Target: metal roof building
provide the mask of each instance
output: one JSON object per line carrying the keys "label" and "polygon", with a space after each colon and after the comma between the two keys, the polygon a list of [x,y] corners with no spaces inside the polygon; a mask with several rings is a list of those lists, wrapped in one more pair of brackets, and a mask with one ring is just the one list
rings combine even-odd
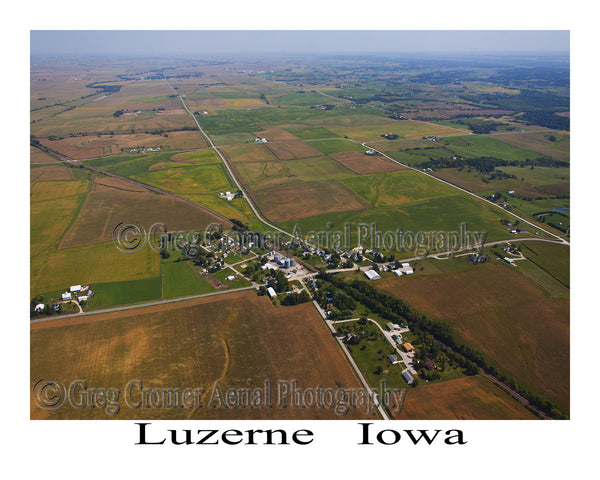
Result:
{"label": "metal roof building", "polygon": [[369,270],[365,272],[365,274],[369,280],[376,280],[381,278],[379,274],[374,270]]}

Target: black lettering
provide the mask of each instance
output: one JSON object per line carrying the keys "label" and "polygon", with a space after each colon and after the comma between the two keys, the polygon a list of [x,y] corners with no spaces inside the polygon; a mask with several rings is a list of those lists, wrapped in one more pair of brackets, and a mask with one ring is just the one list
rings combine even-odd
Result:
{"label": "black lettering", "polygon": [[434,436],[430,438],[427,430],[418,430],[419,433],[420,431],[420,436],[417,438],[414,436],[412,430],[405,430],[406,434],[407,434],[414,444],[418,444],[422,437],[430,446],[441,430],[435,430],[435,434]]}
{"label": "black lettering", "polygon": [[204,444],[210,445],[214,445],[218,444],[218,440],[213,443],[207,443],[206,441],[216,434],[218,430],[198,430],[198,434],[200,434],[203,432],[208,432],[207,435],[202,438],[197,442],[196,443],[197,445]]}
{"label": "black lettering", "polygon": [[241,443],[242,441],[241,439],[236,442],[228,440],[228,435],[232,434],[233,435],[237,436],[241,436],[242,432],[238,430],[227,430],[222,433],[222,439],[225,444],[232,445],[236,445]]}
{"label": "black lettering", "polygon": [[373,424],[371,423],[359,423],[362,427],[362,442],[358,444],[361,445],[371,445],[373,444],[368,441],[369,439],[369,426]]}
{"label": "black lettering", "polygon": [[167,430],[171,432],[171,442],[176,445],[182,445],[184,444],[189,445],[193,443],[192,439],[191,438],[191,430],[183,430],[184,433],[185,431],[185,440],[180,442],[177,438],[177,430]]}
{"label": "black lettering", "polygon": [[[447,437],[444,441],[445,443],[449,445],[458,444],[463,445],[467,443],[464,439],[463,436],[463,432],[460,430],[447,430],[449,431],[445,431],[446,435],[450,435],[451,432],[456,432],[455,434]],[[452,441],[450,440],[455,437],[457,437],[457,441]]]}
{"label": "black lettering", "polygon": [[[387,429],[379,432],[376,437],[377,437],[378,442],[385,445],[391,445],[395,444],[399,442],[401,438],[401,434],[397,431],[389,429]],[[384,432],[392,432],[394,439],[393,441],[389,443],[385,441],[384,442],[383,435]]]}
{"label": "black lettering", "polygon": [[[312,431],[308,430],[297,430],[299,431],[295,431],[292,435],[292,439],[294,443],[301,445],[307,445],[313,442],[314,439],[311,437],[314,435]],[[307,441],[303,441],[298,438],[300,435],[304,436],[308,436],[311,438]]]}
{"label": "black lettering", "polygon": [[135,423],[140,426],[139,431],[139,442],[135,444],[138,445],[160,445],[164,444],[165,440],[165,439],[159,442],[147,442],[146,439],[146,425],[148,425],[151,423]]}

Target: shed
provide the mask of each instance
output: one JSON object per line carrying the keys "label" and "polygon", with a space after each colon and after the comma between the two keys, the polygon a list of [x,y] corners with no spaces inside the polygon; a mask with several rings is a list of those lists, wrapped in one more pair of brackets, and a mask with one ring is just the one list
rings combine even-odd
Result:
{"label": "shed", "polygon": [[71,293],[69,292],[67,292],[62,294],[62,300],[71,300]]}
{"label": "shed", "polygon": [[408,384],[412,384],[414,381],[414,380],[412,376],[408,371],[404,371],[403,373],[402,371],[402,376]]}
{"label": "shed", "polygon": [[276,293],[273,287],[268,287],[267,290],[268,293],[271,298],[275,297],[276,295]]}
{"label": "shed", "polygon": [[391,332],[394,328],[394,324],[392,322],[388,322],[387,324],[386,322],[386,326]]}
{"label": "shed", "polygon": [[37,304],[34,309],[37,312],[41,312],[45,309],[45,305],[40,303],[41,304]]}
{"label": "shed", "polygon": [[403,348],[404,348],[406,352],[412,352],[414,351],[414,347],[409,343],[408,342],[403,344]]}
{"label": "shed", "polygon": [[392,364],[396,364],[399,363],[397,356],[395,354],[391,354],[387,357],[388,361]]}
{"label": "shed", "polygon": [[71,293],[80,291],[81,289],[81,285],[73,285],[75,286],[71,286],[69,290]]}
{"label": "shed", "polygon": [[379,274],[374,270],[369,270],[365,272],[365,274],[369,280],[376,280],[381,278]]}

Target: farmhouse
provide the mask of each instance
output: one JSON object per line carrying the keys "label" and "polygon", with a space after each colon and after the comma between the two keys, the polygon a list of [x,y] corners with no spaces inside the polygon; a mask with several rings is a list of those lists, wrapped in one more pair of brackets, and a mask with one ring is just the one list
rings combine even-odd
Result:
{"label": "farmhouse", "polygon": [[71,300],[71,293],[69,292],[67,292],[62,294],[62,299],[63,301],[67,300]]}
{"label": "farmhouse", "polygon": [[365,151],[365,154],[370,156],[375,155],[375,151],[371,149]]}
{"label": "farmhouse", "polygon": [[365,272],[365,274],[369,280],[377,280],[381,278],[379,274],[374,270],[369,270]]}
{"label": "farmhouse", "polygon": [[83,302],[88,300],[88,296],[79,296],[77,300],[80,302]]}
{"label": "farmhouse", "polygon": [[267,289],[268,295],[269,293],[270,298],[272,298],[276,296],[276,293],[273,287],[268,287]]}
{"label": "farmhouse", "polygon": [[236,278],[235,277],[234,275],[229,275],[231,276],[227,276],[226,279],[228,281],[232,281]]}

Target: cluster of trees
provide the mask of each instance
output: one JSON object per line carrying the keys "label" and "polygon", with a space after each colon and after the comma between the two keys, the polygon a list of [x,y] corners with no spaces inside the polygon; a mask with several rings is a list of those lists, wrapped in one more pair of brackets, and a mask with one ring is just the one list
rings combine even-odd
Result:
{"label": "cluster of trees", "polygon": [[285,306],[301,304],[302,303],[309,302],[311,299],[309,294],[303,289],[300,293],[292,292],[284,296],[283,301],[282,299],[281,304]]}
{"label": "cluster of trees", "polygon": [[86,87],[91,88],[93,88],[99,90],[95,93],[114,93],[119,92],[123,85],[117,84],[112,85],[102,84],[99,82],[92,82],[94,83],[87,84]]}
{"label": "cluster of trees", "polygon": [[475,134],[488,134],[492,132],[497,130],[497,127],[502,126],[507,124],[502,122],[477,119],[468,120],[458,119],[455,123],[468,126]]}
{"label": "cluster of trees", "polygon": [[[545,157],[540,157],[535,159],[517,160],[508,160],[500,159],[493,157],[483,156],[474,158],[450,158],[444,157],[436,159],[430,157],[429,160],[420,164],[420,168],[430,168],[434,169],[447,168],[459,168],[467,166],[483,174],[489,174],[493,172],[497,175],[503,174],[499,171],[495,172],[496,168],[500,166],[516,166],[524,168],[526,167],[533,168],[535,165],[547,167],[568,167],[569,163]],[[513,174],[511,176],[501,178],[516,178]]]}
{"label": "cluster of trees", "polygon": [[566,418],[564,414],[552,401],[532,391],[518,382],[511,376],[501,371],[494,365],[489,362],[482,352],[465,343],[455,333],[450,325],[442,321],[434,321],[419,313],[400,299],[382,292],[366,282],[358,280],[347,282],[325,272],[320,272],[318,277],[345,292],[351,297],[359,301],[372,311],[378,313],[381,317],[394,323],[404,322],[409,324],[412,331],[418,334],[428,334],[447,348],[446,354],[455,362],[465,369],[465,373],[472,375],[478,374],[480,368],[497,378],[526,398],[536,407],[553,418]]}
{"label": "cluster of trees", "polygon": [[113,117],[117,118],[123,115],[124,114],[124,110],[120,109],[118,110],[117,110],[113,113]]}

